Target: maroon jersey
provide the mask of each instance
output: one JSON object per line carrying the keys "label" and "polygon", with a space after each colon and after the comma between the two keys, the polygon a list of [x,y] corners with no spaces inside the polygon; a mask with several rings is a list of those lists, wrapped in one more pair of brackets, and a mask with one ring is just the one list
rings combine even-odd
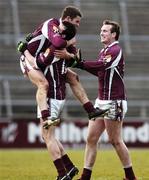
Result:
{"label": "maroon jersey", "polygon": [[[67,65],[68,61],[65,61],[65,59],[59,59],[54,56],[52,62],[52,64],[46,67],[47,68],[43,70],[45,76],[49,83],[49,87],[48,96],[50,98],[61,100],[65,99],[66,91],[65,93],[66,87],[66,81]],[[71,53],[76,53],[76,48],[73,46],[69,46],[68,48],[67,46],[67,51]]]}
{"label": "maroon jersey", "polygon": [[56,62],[47,67],[46,68],[44,72],[45,76],[49,83],[49,87],[48,96],[50,98],[61,100],[65,99],[66,80],[66,74],[67,70],[65,62],[65,60],[60,60]]}
{"label": "maroon jersey", "polygon": [[[62,48],[66,47],[67,43],[61,36],[59,32],[58,27],[60,23],[59,20],[53,18],[46,21],[37,28],[33,33],[33,38],[29,41],[28,45],[28,49],[31,54],[35,57],[37,57],[41,52],[45,52],[52,45],[56,48]],[[58,59],[52,55],[53,59],[49,59],[51,60],[51,64],[49,66],[45,67],[40,67],[49,83],[49,88],[48,97],[56,99],[61,100],[65,99],[65,91],[66,87],[65,83],[66,77],[67,68],[66,67],[66,63],[64,59]],[[68,52],[72,53],[76,53],[76,48],[72,45],[68,47],[67,48]]]}
{"label": "maroon jersey", "polygon": [[53,18],[46,21],[37,28],[32,34],[33,34],[33,38],[29,41],[28,45],[28,49],[33,56],[39,56],[37,55],[41,52],[44,52],[51,44],[56,48],[62,48],[66,47],[67,43],[61,36],[59,32],[59,28],[58,27],[60,23],[59,20]]}
{"label": "maroon jersey", "polygon": [[122,50],[119,45],[118,41],[115,41],[115,42],[100,51],[99,56],[97,61],[91,61],[93,60],[85,61],[83,63],[83,68],[89,72],[97,76],[98,76],[99,86],[98,95],[99,99],[104,100],[126,100],[126,95],[124,81],[123,79],[124,75],[124,60]]}

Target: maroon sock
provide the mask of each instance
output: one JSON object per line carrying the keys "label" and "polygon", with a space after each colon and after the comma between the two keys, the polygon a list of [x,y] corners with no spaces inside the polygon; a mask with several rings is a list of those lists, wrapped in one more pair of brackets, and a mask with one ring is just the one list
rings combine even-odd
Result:
{"label": "maroon sock", "polygon": [[134,180],[135,178],[135,177],[132,167],[127,167],[129,168],[124,168],[126,178],[128,178],[130,180]]}
{"label": "maroon sock", "polygon": [[87,113],[90,113],[95,111],[95,109],[93,105],[89,100],[88,102],[83,105],[84,108]]}
{"label": "maroon sock", "polygon": [[66,153],[63,157],[62,155],[62,160],[65,167],[67,171],[70,171],[74,166],[72,162]]}
{"label": "maroon sock", "polygon": [[83,171],[82,175],[81,176],[81,180],[90,180],[91,178],[92,171],[89,169],[84,168]]}
{"label": "maroon sock", "polygon": [[41,113],[42,118],[44,119],[50,116],[49,111],[47,110],[42,110]]}
{"label": "maroon sock", "polygon": [[60,158],[61,159],[57,159],[53,162],[57,170],[58,174],[58,176],[62,177],[65,176],[66,172],[62,159]]}

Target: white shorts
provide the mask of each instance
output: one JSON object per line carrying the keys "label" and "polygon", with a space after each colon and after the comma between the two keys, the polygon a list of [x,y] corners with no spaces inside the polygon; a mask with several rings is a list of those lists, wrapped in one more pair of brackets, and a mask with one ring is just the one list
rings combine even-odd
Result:
{"label": "white shorts", "polygon": [[95,101],[95,105],[94,106],[95,108],[99,108],[103,110],[108,109],[110,110],[104,115],[104,119],[114,120],[118,120],[119,121],[123,120],[127,111],[127,101],[125,100],[101,100],[97,98]]}
{"label": "white shorts", "polygon": [[[50,99],[48,101],[49,111],[50,117],[58,118],[60,115],[63,109],[65,102],[65,100]],[[41,111],[39,110],[39,106],[37,109],[37,118],[41,118]]]}

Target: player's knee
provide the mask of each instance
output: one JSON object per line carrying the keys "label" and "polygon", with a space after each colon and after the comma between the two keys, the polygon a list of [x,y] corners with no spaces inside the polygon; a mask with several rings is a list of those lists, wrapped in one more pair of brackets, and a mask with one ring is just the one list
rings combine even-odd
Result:
{"label": "player's knee", "polygon": [[43,139],[47,146],[50,146],[53,142],[53,140],[51,139],[53,139],[50,135],[46,133],[42,133],[42,135]]}
{"label": "player's knee", "polygon": [[73,77],[72,75],[72,80],[75,82],[79,82],[79,78],[78,74],[74,73]]}
{"label": "player's knee", "polygon": [[98,141],[97,137],[92,135],[93,136],[88,136],[87,139],[87,144],[90,145],[96,145]]}
{"label": "player's knee", "polygon": [[48,91],[49,87],[49,83],[45,80],[41,80],[39,83],[38,88],[44,90],[44,91]]}
{"label": "player's knee", "polygon": [[79,76],[74,72],[72,73],[71,73],[67,79],[67,81],[70,85],[74,85],[79,82]]}
{"label": "player's knee", "polygon": [[45,132],[43,130],[41,134],[41,135],[45,143],[46,143],[47,139],[47,136]]}
{"label": "player's knee", "polygon": [[113,147],[119,146],[121,143],[122,142],[118,139],[110,138],[109,141],[110,145],[111,143]]}
{"label": "player's knee", "polygon": [[45,142],[47,146],[47,148],[51,147],[52,143],[50,140]]}

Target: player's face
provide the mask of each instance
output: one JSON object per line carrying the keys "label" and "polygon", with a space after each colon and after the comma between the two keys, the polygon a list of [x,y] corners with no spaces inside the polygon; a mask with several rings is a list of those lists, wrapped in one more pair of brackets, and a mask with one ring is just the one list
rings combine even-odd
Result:
{"label": "player's face", "polygon": [[103,25],[101,28],[100,34],[101,42],[106,45],[107,45],[111,44],[114,40],[115,42],[115,33],[111,33],[111,30],[112,26],[110,25]]}
{"label": "player's face", "polygon": [[76,16],[76,17],[72,19],[69,17],[68,17],[64,20],[67,21],[71,23],[77,27],[78,28],[80,26],[81,18],[80,16]]}

